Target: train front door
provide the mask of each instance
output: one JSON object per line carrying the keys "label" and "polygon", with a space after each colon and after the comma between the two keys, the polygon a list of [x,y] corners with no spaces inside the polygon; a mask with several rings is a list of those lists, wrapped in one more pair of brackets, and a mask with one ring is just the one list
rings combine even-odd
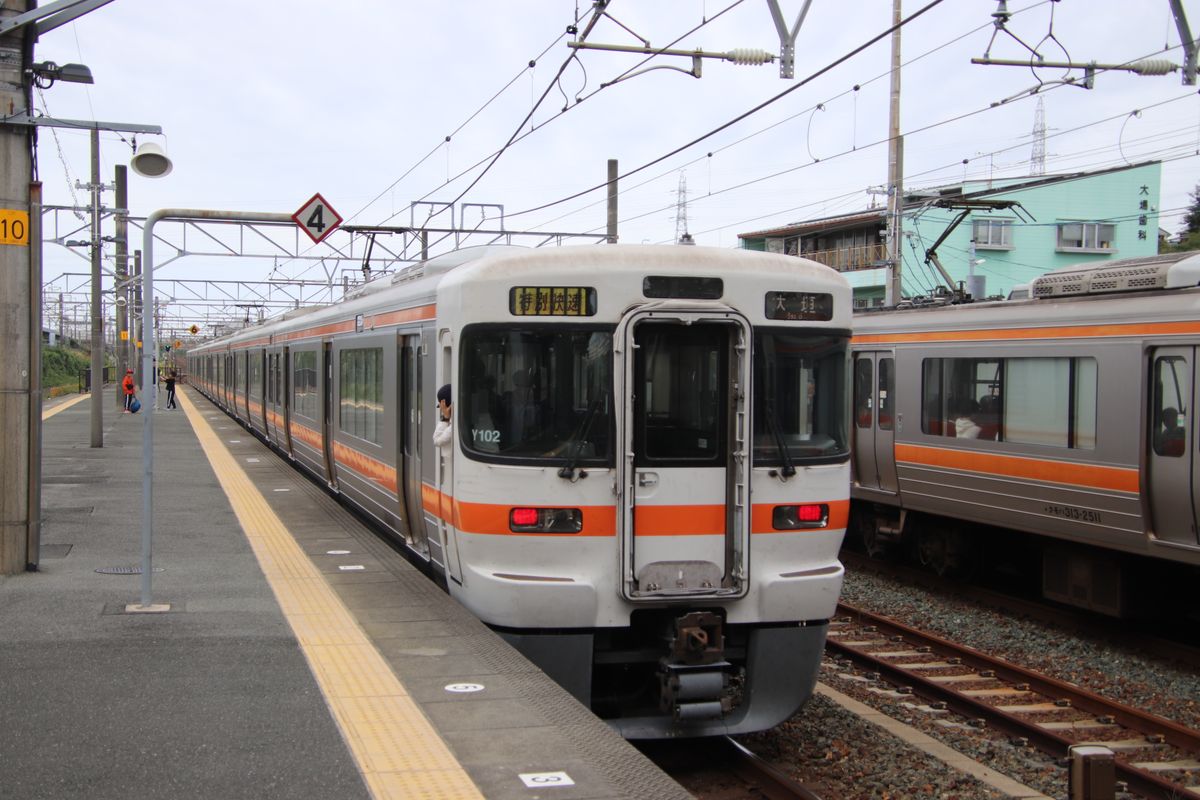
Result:
{"label": "train front door", "polygon": [[1197,528],[1200,521],[1200,477],[1198,473],[1196,405],[1200,397],[1200,388],[1196,372],[1198,346],[1156,348],[1151,365],[1151,390],[1147,452],[1148,478],[1152,529],[1158,540],[1187,545],[1200,545]]}
{"label": "train front door", "polygon": [[627,398],[619,425],[622,446],[621,476],[622,593],[631,600],[689,596],[739,596],[745,593],[749,523],[747,482],[751,328],[738,314],[661,311],[642,311],[628,317],[618,328],[620,396]]}
{"label": "train front door", "polygon": [[853,461],[855,482],[862,488],[896,494],[897,482],[894,452],[895,418],[895,360],[892,352],[859,352],[854,355],[854,389],[855,405]]}

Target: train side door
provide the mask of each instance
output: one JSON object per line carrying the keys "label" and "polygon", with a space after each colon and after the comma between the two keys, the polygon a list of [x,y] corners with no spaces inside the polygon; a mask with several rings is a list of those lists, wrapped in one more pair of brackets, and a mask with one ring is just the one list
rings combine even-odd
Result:
{"label": "train side door", "polygon": [[1197,347],[1167,347],[1154,349],[1151,367],[1151,390],[1147,452],[1148,476],[1152,529],[1159,540],[1186,545],[1199,545],[1198,524],[1200,517],[1200,479],[1198,475],[1195,408],[1200,390],[1196,380]]}
{"label": "train side door", "polygon": [[622,446],[621,480],[622,593],[631,599],[744,595],[748,570],[749,516],[747,512],[748,404],[751,329],[747,321],[732,313],[670,312],[640,312],[622,322],[617,334],[623,352],[619,369],[626,399],[620,426]]}
{"label": "train side door", "polygon": [[895,360],[892,352],[858,352],[854,359],[854,390],[855,404],[854,427],[854,466],[856,481],[860,487],[894,494],[898,490],[894,454],[895,414]]}
{"label": "train side door", "polygon": [[420,335],[400,335],[398,344],[400,384],[399,389],[400,400],[397,413],[399,450],[397,462],[400,470],[400,516],[405,521],[410,548],[428,558],[429,552],[423,506],[421,468],[421,444],[420,436],[423,405]]}
{"label": "train side door", "polygon": [[333,348],[331,342],[323,342],[323,366],[322,370],[323,382],[322,390],[323,410],[322,419],[323,423],[322,438],[327,481],[331,488],[337,489],[336,474],[334,468],[335,462],[333,457],[334,413],[334,369]]}
{"label": "train side door", "polygon": [[283,439],[288,454],[294,458],[294,453],[291,432],[291,408],[293,401],[292,387],[293,383],[291,368],[291,352],[290,347],[284,346],[282,356],[282,368],[280,378],[280,386],[282,395],[279,399],[282,410],[283,430],[284,434]]}

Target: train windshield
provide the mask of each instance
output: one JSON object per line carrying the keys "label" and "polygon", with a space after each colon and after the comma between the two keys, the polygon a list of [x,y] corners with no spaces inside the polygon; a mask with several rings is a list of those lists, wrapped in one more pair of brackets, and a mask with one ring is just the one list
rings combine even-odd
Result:
{"label": "train windshield", "polygon": [[754,371],[754,465],[759,466],[783,466],[790,463],[843,460],[849,456],[846,400],[847,337],[839,336],[815,336],[789,330],[759,329],[755,338]]}
{"label": "train windshield", "polygon": [[466,329],[461,350],[463,355],[462,386],[455,387],[460,441],[465,451],[484,460],[550,461],[594,466],[611,465],[611,443],[613,426],[612,377],[612,331],[608,330],[540,326],[506,327],[479,326]]}

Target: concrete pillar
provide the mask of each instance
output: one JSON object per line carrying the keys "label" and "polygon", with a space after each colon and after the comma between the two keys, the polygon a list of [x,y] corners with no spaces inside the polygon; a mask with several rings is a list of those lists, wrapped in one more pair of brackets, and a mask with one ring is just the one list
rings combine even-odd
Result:
{"label": "concrete pillar", "polygon": [[[0,126],[0,209],[9,222],[6,243],[0,244],[0,354],[0,429],[0,547],[0,575],[22,573],[29,562],[29,501],[31,489],[30,456],[30,413],[40,413],[40,397],[33,397],[32,386],[34,365],[30,359],[38,344],[29,337],[33,323],[30,224],[31,151],[29,129],[16,126]],[[24,88],[23,67],[27,60],[23,28],[0,38],[0,106],[7,114],[29,108],[28,97]],[[29,0],[0,0],[0,19],[22,14],[30,8]],[[21,222],[25,243],[13,243],[14,221]]]}

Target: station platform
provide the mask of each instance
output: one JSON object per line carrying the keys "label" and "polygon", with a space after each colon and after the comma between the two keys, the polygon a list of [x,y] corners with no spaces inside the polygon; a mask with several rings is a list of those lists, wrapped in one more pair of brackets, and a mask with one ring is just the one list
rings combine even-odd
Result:
{"label": "station platform", "polygon": [[103,448],[90,448],[90,404],[82,401],[46,407],[43,437],[43,526],[38,571],[0,578],[0,796],[19,798],[490,798],[687,798],[687,792],[477,620],[332,498],[199,394],[184,387],[177,410],[142,410],[155,415],[152,602],[170,607],[156,614],[141,610],[142,418],[105,405]]}

